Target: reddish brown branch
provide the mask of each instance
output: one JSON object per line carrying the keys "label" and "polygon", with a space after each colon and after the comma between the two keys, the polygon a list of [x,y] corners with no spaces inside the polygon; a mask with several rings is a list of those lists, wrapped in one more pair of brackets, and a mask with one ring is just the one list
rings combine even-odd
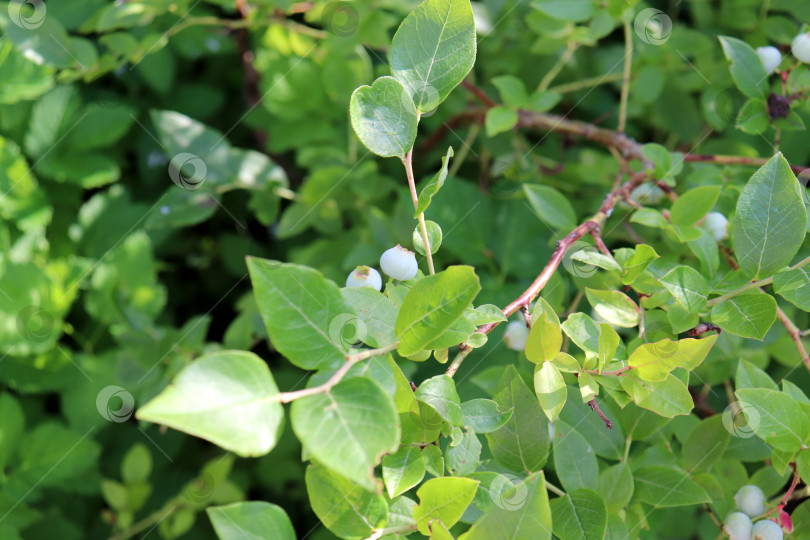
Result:
{"label": "reddish brown branch", "polygon": [[588,404],[593,411],[595,411],[608,429],[612,429],[613,424],[604,414],[601,410],[596,402],[595,398],[588,402]]}
{"label": "reddish brown branch", "polygon": [[497,105],[484,91],[472,83],[466,80],[465,80],[460,84],[468,90],[484,104],[488,108],[492,108]]}
{"label": "reddish brown branch", "polygon": [[810,370],[810,358],[802,340],[802,332],[785,313],[781,308],[777,306],[777,315],[782,324],[784,325],[791,339],[793,340],[803,362],[807,369]]}

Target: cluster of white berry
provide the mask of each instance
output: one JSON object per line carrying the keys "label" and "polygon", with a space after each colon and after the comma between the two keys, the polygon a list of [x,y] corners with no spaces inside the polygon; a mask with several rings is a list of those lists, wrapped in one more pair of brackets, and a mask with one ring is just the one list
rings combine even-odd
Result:
{"label": "cluster of white berry", "polygon": [[783,529],[776,521],[769,519],[762,519],[753,524],[752,519],[765,513],[766,509],[765,503],[766,499],[764,494],[758,486],[752,485],[745,485],[734,495],[734,500],[739,511],[730,513],[725,519],[724,530],[731,540],[783,540]]}
{"label": "cluster of white berry", "polygon": [[[770,46],[756,48],[756,51],[763,64],[768,74],[772,73],[778,68],[782,61],[782,54],[776,47]],[[791,46],[791,51],[798,60],[804,63],[810,63],[810,32],[802,32],[793,39]]]}
{"label": "cluster of white berry", "polygon": [[[380,267],[384,273],[394,279],[401,281],[406,281],[414,278],[418,271],[418,265],[414,253],[399,245],[384,251],[380,259]],[[382,280],[380,274],[373,268],[361,265],[351,272],[346,281],[346,287],[370,287],[379,291],[382,287]]]}

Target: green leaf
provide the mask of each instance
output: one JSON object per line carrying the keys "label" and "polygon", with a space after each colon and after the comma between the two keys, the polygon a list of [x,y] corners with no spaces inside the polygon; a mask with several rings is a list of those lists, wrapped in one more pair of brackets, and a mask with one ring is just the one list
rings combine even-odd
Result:
{"label": "green leaf", "polygon": [[554,535],[561,540],[589,540],[604,537],[606,531],[608,515],[605,501],[599,493],[590,489],[577,489],[550,501],[552,515]]}
{"label": "green leaf", "polygon": [[433,409],[446,421],[453,426],[461,426],[463,423],[462,414],[462,410],[459,397],[456,391],[454,380],[446,375],[442,374],[433,377],[424,381],[415,392],[416,398]]}
{"label": "green leaf", "polygon": [[448,174],[448,167],[450,159],[454,154],[452,147],[448,147],[447,153],[442,159],[442,165],[440,169],[426,185],[421,190],[418,197],[418,202],[414,214],[414,219],[418,218],[418,216],[426,211],[429,206],[434,195],[436,195],[444,184]]}
{"label": "green leaf", "polygon": [[665,146],[655,143],[648,143],[643,145],[642,152],[655,166],[655,174],[656,178],[663,179],[671,173],[672,167],[672,156]]}
{"label": "green leaf", "polygon": [[637,405],[665,417],[671,418],[677,415],[689,414],[694,405],[686,384],[673,374],[669,374],[664,381],[656,382],[644,381],[630,371],[620,377],[622,387],[631,397]]}
{"label": "green leaf", "polygon": [[460,540],[512,540],[522,538],[537,540],[551,540],[552,517],[543,472],[538,472],[530,475],[520,483],[506,484],[507,488],[504,492],[498,494],[495,504],[491,505]]}
{"label": "green leaf", "polygon": [[645,244],[639,244],[636,247],[632,256],[625,260],[623,264],[624,272],[622,279],[622,283],[626,285],[633,283],[638,276],[655,260],[660,257],[653,248]]}
{"label": "green leaf", "polygon": [[22,408],[16,398],[7,392],[0,395],[0,472],[4,471],[8,462],[13,456],[19,441],[24,431],[25,423],[25,417]]}
{"label": "green leaf", "polygon": [[235,503],[223,506],[212,506],[205,509],[220,540],[241,540],[247,538],[254,540],[295,540],[296,536],[290,519],[281,507],[267,502],[259,501],[248,501]]}
{"label": "green leaf", "polygon": [[493,456],[499,462],[513,471],[539,471],[545,464],[548,457],[550,441],[547,420],[536,397],[525,384],[513,366],[508,366],[505,370],[494,399],[502,410],[513,409],[513,414],[503,427],[486,435]]}
{"label": "green leaf", "polygon": [[688,338],[673,342],[669,338],[653,343],[644,344],[635,349],[628,359],[628,365],[634,368],[633,373],[645,381],[657,382],[666,380],[673,369],[683,368],[689,371],[693,370],[702,363],[717,340],[717,334],[701,339]]}
{"label": "green leaf", "polygon": [[498,307],[492,304],[485,304],[469,310],[465,313],[465,317],[476,326],[483,325],[492,322],[506,322],[507,320],[502,310]]}
{"label": "green leaf", "polygon": [[497,430],[501,427],[511,418],[513,410],[502,410],[495,401],[484,399],[475,399],[461,403],[462,419],[463,426],[473,429],[476,433],[489,433]]}
{"label": "green leaf", "polygon": [[373,347],[377,348],[392,344],[397,340],[394,327],[398,312],[392,301],[385,295],[370,287],[349,287],[340,289],[340,293],[356,314],[361,324],[358,324],[356,320],[346,319],[346,327],[354,330],[354,337]]}
{"label": "green leaf", "polygon": [[600,331],[599,327],[591,317],[584,313],[579,312],[570,315],[566,321],[562,323],[561,328],[576,345],[585,351],[598,354],[599,346],[599,337]]}
{"label": "green leaf", "polygon": [[382,473],[388,496],[393,498],[415,486],[423,479],[426,470],[421,448],[417,446],[409,445],[401,447],[396,453],[384,457],[382,461]]}
{"label": "green leaf", "polygon": [[556,189],[550,186],[538,184],[527,184],[523,184],[523,189],[531,206],[540,219],[552,228],[561,229],[567,231],[572,230],[576,225],[576,214],[573,207],[567,198],[560,192]]}
{"label": "green leaf", "polygon": [[466,509],[472,501],[478,486],[478,481],[467,478],[457,478],[446,477],[431,479],[424,483],[417,491],[420,503],[414,508],[414,518],[417,522],[418,530],[424,534],[429,536],[429,523],[436,518],[448,527],[452,527],[459,520]]}
{"label": "green leaf", "polygon": [[630,328],[638,325],[640,320],[640,311],[637,305],[626,295],[620,291],[612,290],[599,290],[586,288],[586,295],[590,303],[598,314],[610,323],[614,325],[626,328]]}
{"label": "green leaf", "polygon": [[722,415],[715,415],[700,421],[689,433],[683,443],[682,455],[683,463],[687,470],[691,472],[707,471],[721,458],[727,447],[730,439],[730,434],[724,427]]}
{"label": "green leaf", "polygon": [[801,187],[785,158],[779,153],[772,158],[753,175],[743,190],[738,201],[732,225],[732,237],[734,251],[743,272],[753,280],[769,277],[790,263],[804,241],[808,219],[801,192]]}
{"label": "green leaf", "polygon": [[492,78],[492,83],[498,90],[502,100],[507,106],[516,109],[530,107],[530,100],[524,82],[520,79],[512,75],[504,75]]}
{"label": "green leaf", "polygon": [[304,397],[294,401],[291,410],[291,419],[293,430],[315,460],[345,476],[369,490],[375,490],[375,481],[372,468],[379,463],[383,455],[397,450],[400,442],[400,421],[391,399],[376,382],[364,377],[358,377],[343,381],[326,392]]}
{"label": "green leaf", "polygon": [[434,110],[466,76],[473,67],[476,54],[476,44],[475,23],[470,0],[425,0],[405,18],[394,36],[391,48],[390,59],[392,75],[406,87],[419,113],[425,113]]}
{"label": "green leaf", "polygon": [[566,21],[581,22],[591,18],[596,8],[597,4],[596,0],[533,0],[532,6],[549,16],[558,19]]}
{"label": "green leaf", "polygon": [[497,106],[489,109],[486,114],[485,119],[485,128],[488,137],[492,137],[510,130],[516,126],[519,120],[517,112],[513,109],[501,106]]}
{"label": "green leaf", "polygon": [[371,535],[374,529],[385,525],[388,512],[388,506],[383,495],[372,493],[342,476],[321,465],[311,464],[306,469],[306,485],[310,504],[318,519],[333,533],[342,538],[365,538]]}
{"label": "green leaf", "polygon": [[612,326],[606,323],[599,323],[600,330],[598,344],[598,361],[597,368],[601,371],[606,365],[612,361],[617,350],[621,342],[621,338]]}
{"label": "green leaf", "polygon": [[253,353],[238,351],[221,351],[205,355],[182,369],[173,382],[157,396],[137,411],[138,419],[162,424],[210,441],[241,456],[258,456],[266,454],[276,446],[282,428],[284,413],[280,402],[275,399],[279,392],[266,363]]}
{"label": "green leaf", "polygon": [[[435,254],[439,249],[442,243],[443,235],[441,228],[438,224],[430,220],[426,220],[425,223],[431,254]],[[425,255],[426,251],[422,234],[421,227],[417,225],[412,234],[412,241],[415,249],[420,255]]]}
{"label": "green leaf", "polygon": [[382,157],[404,157],[413,146],[416,137],[418,121],[417,111],[408,93],[401,83],[391,76],[379,77],[371,86],[364,85],[357,88],[351,96],[350,113],[352,126],[360,141],[372,152]]}
{"label": "green leaf", "polygon": [[747,338],[762,340],[775,321],[777,314],[777,302],[771,295],[754,293],[740,295],[720,302],[713,306],[711,313],[711,320],[723,330],[732,334]]}
{"label": "green leaf", "polygon": [[[796,401],[786,393],[774,390],[759,388],[736,389],[736,394],[744,404],[744,409],[748,419],[748,424],[755,433],[767,443],[778,449],[787,452],[795,452],[802,448],[802,443],[810,433],[810,421]],[[756,412],[760,418],[754,418]]]}
{"label": "green leaf", "polygon": [[630,466],[625,462],[621,462],[601,471],[598,480],[598,492],[604,496],[608,512],[615,514],[622,510],[631,501],[634,489],[633,475]]}
{"label": "green leaf", "polygon": [[479,280],[471,266],[452,266],[436,274],[419,280],[410,290],[403,301],[396,323],[396,332],[400,340],[399,353],[404,356],[410,356],[423,350],[443,332],[462,316],[481,288]]}
{"label": "green leaf", "polygon": [[528,336],[525,348],[525,355],[528,360],[537,364],[554,359],[560,351],[562,346],[562,333],[559,325],[554,322],[548,320],[547,316],[540,316],[533,324]]}
{"label": "green leaf", "polygon": [[745,388],[763,388],[767,389],[778,390],[778,386],[767,373],[747,360],[740,359],[735,375],[735,386],[737,390]]}
{"label": "green leaf", "polygon": [[621,266],[617,263],[615,259],[597,251],[594,249],[580,249],[572,254],[569,259],[611,271],[622,272]]}
{"label": "green leaf", "polygon": [[454,476],[468,476],[475,472],[479,465],[482,446],[475,432],[471,430],[463,432],[460,442],[454,442],[447,447],[445,454],[445,459],[447,471]]}
{"label": "green leaf", "polygon": [[558,416],[564,405],[567,397],[567,391],[565,382],[560,372],[554,364],[548,360],[537,365],[534,374],[534,388],[543,411],[550,422],[554,422]]}
{"label": "green leaf", "polygon": [[675,201],[670,210],[670,221],[672,224],[684,227],[694,225],[704,217],[714,206],[720,194],[721,186],[704,186],[689,190],[683,194]]}
{"label": "green leaf", "polygon": [[810,275],[805,268],[798,268],[775,274],[773,283],[775,292],[796,306],[804,311],[810,311]]}
{"label": "green leaf", "polygon": [[293,364],[303,369],[321,369],[343,365],[349,345],[342,338],[344,326],[357,320],[350,304],[344,299],[336,285],[311,268],[298,265],[248,257],[248,266],[258,307],[274,347]]}
{"label": "green leaf", "polygon": [[746,43],[738,39],[726,36],[719,36],[725,57],[731,62],[730,71],[737,88],[745,95],[750,98],[765,98],[768,87],[768,75],[755,50]]}
{"label": "green leaf", "polygon": [[148,448],[143,443],[139,443],[132,446],[129,451],[125,454],[121,467],[121,477],[125,484],[133,484],[147,481],[152,469],[152,458]]}
{"label": "green leaf", "polygon": [[705,502],[711,502],[711,499],[703,488],[683,472],[671,467],[654,465],[641,467],[634,472],[634,479],[635,487],[634,498],[658,508],[696,505]]}
{"label": "green leaf", "polygon": [[599,471],[595,453],[593,448],[583,436],[571,426],[560,421],[555,423],[556,431],[553,441],[554,445],[554,467],[558,477],[564,489],[569,492],[578,489],[585,488],[596,489],[598,482],[598,475]]}
{"label": "green leaf", "polygon": [[705,280],[701,274],[693,268],[685,266],[677,266],[659,279],[662,284],[683,307],[687,310],[694,313],[698,313],[705,310],[708,296],[708,286]]}

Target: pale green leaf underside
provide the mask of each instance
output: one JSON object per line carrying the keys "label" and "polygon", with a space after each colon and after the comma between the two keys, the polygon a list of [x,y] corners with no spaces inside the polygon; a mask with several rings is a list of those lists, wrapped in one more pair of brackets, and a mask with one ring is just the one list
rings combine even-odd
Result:
{"label": "pale green leaf underside", "polygon": [[470,0],[424,0],[403,22],[394,37],[391,50],[391,68],[393,76],[406,87],[420,113],[429,112],[436,108],[466,76],[474,65],[476,50],[475,23]]}
{"label": "pale green leaf underside", "polygon": [[418,118],[413,102],[400,82],[392,77],[379,77],[371,86],[360,86],[352,93],[350,104],[350,115],[353,129],[363,144],[372,152],[383,157],[403,157],[412,147],[416,137]]}
{"label": "pale green leaf underside", "polygon": [[266,364],[253,353],[238,351],[221,351],[203,356],[183,369],[166,389],[136,412],[139,419],[162,424],[210,441],[241,456],[258,456],[266,454],[276,445],[283,420],[283,407],[274,398],[279,391]]}

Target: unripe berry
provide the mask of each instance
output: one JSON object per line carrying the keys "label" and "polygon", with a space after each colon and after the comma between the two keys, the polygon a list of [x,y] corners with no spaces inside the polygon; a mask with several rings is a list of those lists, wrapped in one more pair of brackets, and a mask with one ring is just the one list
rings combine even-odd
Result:
{"label": "unripe berry", "polygon": [[768,74],[773,73],[777,67],[781,64],[782,58],[781,52],[776,47],[770,46],[763,47],[758,47],[756,51],[765,69]]}
{"label": "unripe berry", "polygon": [[518,351],[524,351],[525,347],[530,331],[525,322],[519,321],[513,321],[508,324],[504,335],[504,339],[508,348]]}
{"label": "unripe berry", "polygon": [[382,280],[380,274],[373,268],[366,266],[358,266],[355,270],[350,273],[346,281],[346,287],[369,287],[377,290],[381,290],[382,284]]}
{"label": "unripe berry", "polygon": [[723,529],[729,536],[730,540],[752,540],[752,529],[753,525],[751,520],[746,514],[739,512],[732,512],[726,518]]}
{"label": "unripe berry", "polygon": [[753,540],[782,540],[784,535],[780,526],[772,520],[761,520],[753,525],[752,536]]}
{"label": "unripe berry", "polygon": [[791,47],[793,54],[799,61],[806,63],[810,63],[810,33],[802,33],[794,38]]}
{"label": "unripe berry", "polygon": [[410,280],[416,276],[418,269],[418,265],[416,259],[415,254],[400,245],[398,245],[384,252],[380,259],[380,265],[383,272],[393,278],[402,281]]}
{"label": "unripe berry", "polygon": [[704,218],[703,222],[703,226],[707,231],[711,233],[718,242],[727,237],[728,231],[728,221],[722,213],[716,212],[708,212]]}
{"label": "unripe berry", "polygon": [[745,485],[734,495],[734,500],[738,508],[749,516],[754,517],[765,513],[765,497],[763,492],[758,486],[752,485]]}

